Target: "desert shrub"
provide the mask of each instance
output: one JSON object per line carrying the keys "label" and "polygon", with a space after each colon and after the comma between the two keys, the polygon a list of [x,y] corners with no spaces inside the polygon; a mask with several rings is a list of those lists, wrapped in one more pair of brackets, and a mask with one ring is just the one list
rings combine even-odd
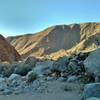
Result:
{"label": "desert shrub", "polygon": [[29,73],[28,71],[27,78],[27,82],[31,83],[32,82],[38,78],[36,77],[38,77],[36,73],[32,71],[30,71]]}
{"label": "desert shrub", "polygon": [[10,64],[8,64],[0,63],[0,74],[4,77],[9,77],[14,71],[14,67]]}
{"label": "desert shrub", "polygon": [[0,63],[0,74],[4,77],[8,77],[13,73],[14,73],[24,76],[30,71],[31,71],[32,68],[27,64],[20,62],[13,62],[12,64],[2,63]]}
{"label": "desert shrub", "polygon": [[64,87],[64,91],[72,91],[72,87],[67,85],[67,83]]}
{"label": "desert shrub", "polygon": [[15,69],[14,73],[24,76],[30,71],[32,70],[30,66],[27,64],[22,63],[18,63],[15,68]]}

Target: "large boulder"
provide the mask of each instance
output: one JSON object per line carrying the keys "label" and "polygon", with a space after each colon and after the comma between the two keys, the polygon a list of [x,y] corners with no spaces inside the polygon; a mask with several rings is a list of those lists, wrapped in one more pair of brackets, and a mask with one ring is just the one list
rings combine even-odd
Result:
{"label": "large boulder", "polygon": [[29,65],[22,62],[17,64],[16,63],[16,67],[14,73],[18,74],[22,76],[25,76],[28,72],[32,70],[32,67]]}
{"label": "large boulder", "polygon": [[100,83],[89,83],[91,84],[87,84],[84,88],[84,91],[82,96],[82,100],[86,100],[87,98],[94,97],[100,98]]}
{"label": "large boulder", "polygon": [[47,75],[51,73],[50,67],[53,65],[53,61],[44,61],[42,62],[38,62],[33,70],[34,70],[35,73],[40,76],[43,75]]}
{"label": "large boulder", "polygon": [[92,75],[97,76],[99,76],[100,78],[100,48],[96,49],[95,51],[91,52],[89,56],[88,56],[84,62],[84,64],[86,71]]}

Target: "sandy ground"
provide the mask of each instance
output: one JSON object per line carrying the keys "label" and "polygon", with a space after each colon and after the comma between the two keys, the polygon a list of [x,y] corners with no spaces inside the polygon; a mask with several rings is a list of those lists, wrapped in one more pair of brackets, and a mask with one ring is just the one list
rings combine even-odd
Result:
{"label": "sandy ground", "polygon": [[[81,92],[82,85],[78,83],[66,83],[55,81],[57,82],[49,82],[48,85],[47,89],[50,91],[46,93],[47,92],[43,93],[31,93],[33,92],[29,93],[26,93],[18,95],[12,95],[6,96],[2,95],[0,96],[0,100],[81,100],[81,96],[82,90]],[[64,90],[65,83],[68,87],[71,87],[71,90],[65,91]]]}

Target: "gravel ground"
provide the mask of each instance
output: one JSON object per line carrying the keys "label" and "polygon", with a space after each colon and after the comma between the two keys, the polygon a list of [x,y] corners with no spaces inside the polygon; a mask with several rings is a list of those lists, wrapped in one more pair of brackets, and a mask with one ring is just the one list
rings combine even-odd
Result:
{"label": "gravel ground", "polygon": [[[31,90],[29,93],[25,93],[17,95],[10,95],[6,96],[2,95],[0,96],[0,100],[81,100],[81,96],[82,92],[81,90],[82,88],[82,84],[76,83],[68,83],[56,81],[50,81],[52,82],[47,82],[48,87],[47,85],[45,89],[47,90],[45,92],[37,93],[39,92],[33,93]],[[68,88],[69,87],[72,89],[70,90],[64,91],[64,87],[66,84]]]}

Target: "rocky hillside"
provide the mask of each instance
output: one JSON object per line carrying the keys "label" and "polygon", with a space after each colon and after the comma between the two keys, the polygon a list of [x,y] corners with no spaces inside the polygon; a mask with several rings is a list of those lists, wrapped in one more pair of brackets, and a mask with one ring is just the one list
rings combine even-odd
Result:
{"label": "rocky hillside", "polygon": [[0,60],[2,61],[6,61],[11,62],[17,60],[19,60],[21,58],[17,51],[15,50],[13,46],[9,45],[11,44],[7,42],[9,41],[5,41],[7,40],[1,35],[0,36]]}
{"label": "rocky hillside", "polygon": [[100,45],[100,23],[83,23],[81,24],[62,25],[59,25],[50,27],[47,29],[41,32],[34,34],[20,35],[22,36],[9,37],[7,38],[10,42],[23,57],[26,57],[30,55],[40,56],[49,55],[56,58],[63,55],[68,55],[81,51],[87,51],[94,50],[94,49],[99,47]]}

